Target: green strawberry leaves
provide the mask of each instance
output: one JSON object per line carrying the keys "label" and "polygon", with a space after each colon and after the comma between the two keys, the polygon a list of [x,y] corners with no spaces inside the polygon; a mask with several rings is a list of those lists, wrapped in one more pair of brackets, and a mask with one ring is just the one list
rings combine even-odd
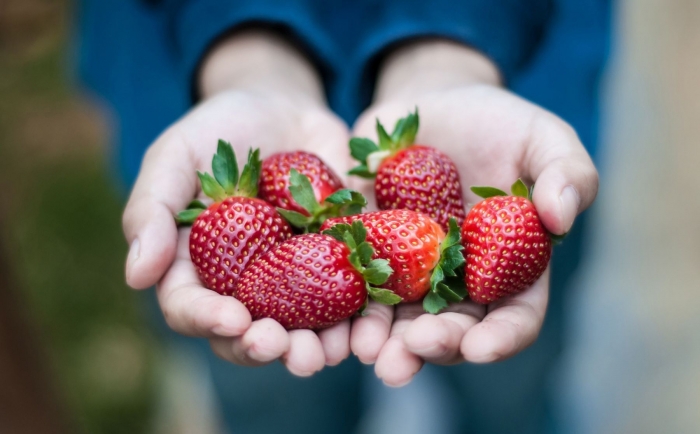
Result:
{"label": "green strawberry leaves", "polygon": [[435,314],[438,313],[445,308],[451,303],[455,303],[460,302],[467,296],[467,292],[463,277],[459,275],[458,276],[445,278],[443,282],[437,283],[435,291],[431,290],[423,300],[423,307],[426,312]]}
{"label": "green strawberry leaves", "polygon": [[197,172],[200,182],[203,193],[212,199],[217,202],[223,201],[227,196],[227,195],[223,187],[218,183],[214,177],[207,173]]}
{"label": "green strawberry leaves", "polygon": [[321,206],[316,199],[312,186],[307,176],[301,174],[295,169],[291,169],[290,176],[290,184],[289,189],[295,201],[312,215],[318,212],[321,208]]}
{"label": "green strawberry leaves", "polygon": [[238,166],[235,154],[230,144],[222,140],[218,140],[217,152],[214,156],[212,162],[212,170],[215,178],[227,195],[233,195],[238,181]]}
{"label": "green strawberry leaves", "polygon": [[339,211],[333,216],[346,216],[360,214],[363,208],[367,205],[367,201],[361,193],[347,189],[341,189],[326,197],[324,203],[332,204],[338,206]]}
{"label": "green strawberry leaves", "polygon": [[207,207],[204,203],[198,200],[191,201],[186,210],[181,211],[176,214],[175,218],[177,225],[191,225],[196,219]]}
{"label": "green strawberry leaves", "polygon": [[248,155],[248,160],[241,173],[234,196],[249,197],[256,197],[258,192],[259,179],[262,168],[262,161],[260,158],[260,149],[250,149]]}
{"label": "green strawberry leaves", "polygon": [[552,242],[553,245],[560,245],[564,240],[568,234],[568,232],[565,233],[560,235],[552,234],[554,233],[549,232],[549,237]]}
{"label": "green strawberry leaves", "polygon": [[416,108],[414,113],[410,113],[407,117],[399,119],[396,124],[393,132],[391,138],[396,150],[405,149],[413,144],[419,127],[419,120],[418,109]]}
{"label": "green strawberry leaves", "polygon": [[530,199],[530,193],[528,188],[522,180],[522,179],[518,178],[515,183],[511,187],[511,192],[513,196],[519,197],[526,198]]}
{"label": "green strawberry leaves", "polygon": [[398,304],[402,300],[400,296],[389,290],[375,287],[368,285],[367,290],[370,298],[377,302],[381,304],[388,305],[393,305]]}
{"label": "green strawberry leaves", "polygon": [[317,232],[327,218],[359,214],[367,204],[366,199],[360,193],[347,189],[338,190],[325,199],[323,204],[319,204],[315,196],[310,180],[295,169],[290,170],[290,184],[289,189],[293,199],[308,212],[308,216],[295,211],[278,208],[278,212],[293,226],[301,229],[305,232]]}
{"label": "green strawberry leaves", "polygon": [[351,225],[345,224],[338,224],[323,232],[323,233],[343,242],[350,248],[351,252],[348,258],[352,265],[362,274],[365,281],[369,297],[380,303],[388,305],[393,305],[398,303],[403,299],[391,291],[378,287],[386,282],[393,270],[385,259],[370,259],[374,253],[374,248],[366,241],[367,231],[360,220],[356,220]]}
{"label": "green strawberry leaves", "polygon": [[259,149],[249,149],[248,160],[239,177],[239,171],[235,154],[229,142],[219,140],[216,153],[212,160],[212,167],[213,177],[207,173],[198,172],[203,192],[209,197],[218,202],[230,196],[253,197],[257,196],[258,182],[261,170],[262,162],[259,156]]}
{"label": "green strawberry leaves", "polygon": [[[368,283],[374,285],[380,285],[384,284],[393,271],[387,260],[381,259],[376,259],[374,260],[370,260],[363,273],[363,275]],[[365,245],[370,246],[371,252],[369,256],[373,253],[373,250],[368,243],[364,243]]]}
{"label": "green strawberry leaves", "polygon": [[[231,196],[250,197],[257,197],[258,185],[262,165],[259,149],[249,149],[247,162],[239,176],[239,170],[236,157],[231,144],[223,140],[218,140],[217,151],[212,160],[212,170],[213,176],[208,173],[197,172],[203,193],[216,202],[220,202]],[[176,214],[175,219],[178,225],[190,225],[206,206],[198,201],[193,201],[187,209]]]}
{"label": "green strawberry leaves", "polygon": [[349,143],[351,156],[360,163],[359,165],[349,171],[349,174],[369,179],[373,179],[376,175],[376,171],[383,160],[393,155],[397,152],[413,145],[419,126],[419,122],[418,109],[416,108],[414,113],[410,113],[405,117],[398,120],[391,135],[390,136],[377,118],[376,127],[378,143],[366,138],[352,138]]}
{"label": "green strawberry leaves", "polygon": [[381,150],[372,140],[365,138],[352,138],[349,144],[351,155],[357,161],[361,162],[361,164],[349,171],[349,174],[358,176],[369,179],[374,179],[375,174],[369,171],[367,164],[368,156]]}
{"label": "green strawberry leaves", "polygon": [[463,281],[458,275],[458,271],[465,265],[465,260],[462,253],[463,247],[461,243],[460,229],[455,218],[450,218],[448,232],[440,247],[440,260],[432,273],[430,281],[431,287],[430,291],[424,299],[423,306],[426,312],[435,314],[445,307],[446,307],[448,302],[460,302],[466,295],[466,289]]}
{"label": "green strawberry leaves", "polygon": [[[497,188],[488,186],[472,186],[470,190],[480,197],[485,199],[497,196],[509,196],[506,192]],[[526,198],[531,200],[532,196],[532,192],[534,188],[534,184],[529,189],[523,181],[519,177],[511,187],[511,192],[512,196]]]}
{"label": "green strawberry leaves", "polygon": [[376,129],[378,137],[379,143],[379,150],[389,150],[393,148],[393,142],[391,136],[387,132],[384,127],[380,122],[379,119],[376,119]]}
{"label": "green strawberry leaves", "polygon": [[380,150],[378,146],[372,140],[365,138],[352,138],[349,144],[350,148],[351,156],[358,161],[366,161],[367,157],[372,153]]}
{"label": "green strawberry leaves", "polygon": [[482,186],[472,186],[471,191],[480,197],[486,199],[491,197],[500,196],[507,196],[508,194],[502,190],[494,187]]}
{"label": "green strawberry leaves", "polygon": [[435,292],[429,291],[423,300],[423,308],[426,312],[436,314],[448,306],[448,302],[443,298]]}

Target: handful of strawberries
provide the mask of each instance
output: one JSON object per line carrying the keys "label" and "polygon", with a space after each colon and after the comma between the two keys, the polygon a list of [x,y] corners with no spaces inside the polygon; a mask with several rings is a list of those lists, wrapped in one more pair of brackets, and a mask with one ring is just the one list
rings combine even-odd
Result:
{"label": "handful of strawberries", "polygon": [[238,298],[248,309],[254,319],[272,318],[288,329],[322,329],[363,311],[369,299],[388,305],[422,300],[426,312],[435,313],[469,296],[476,303],[486,304],[527,289],[544,273],[552,252],[552,237],[543,226],[530,199],[530,191],[520,179],[513,184],[511,195],[491,187],[472,187],[472,191],[484,198],[466,214],[457,167],[446,155],[432,147],[414,144],[419,121],[417,112],[399,120],[391,136],[377,121],[378,145],[368,139],[353,138],[350,142],[350,154],[361,163],[349,173],[374,180],[378,212],[361,213],[367,202],[361,194],[344,188],[341,179],[317,156],[301,151],[275,154],[261,162],[258,150],[251,150],[241,174],[231,145],[221,140],[212,162],[213,175],[198,173],[204,193],[215,202],[208,206],[197,199],[175,217],[179,224],[192,224],[189,246],[191,259],[204,285],[221,294]]}

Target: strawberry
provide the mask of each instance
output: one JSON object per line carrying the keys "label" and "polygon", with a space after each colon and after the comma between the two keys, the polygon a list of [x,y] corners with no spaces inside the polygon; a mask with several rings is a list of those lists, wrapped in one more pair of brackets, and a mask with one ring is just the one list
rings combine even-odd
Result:
{"label": "strawberry", "polygon": [[486,304],[491,303],[503,297],[521,292],[533,284],[544,272],[551,257],[553,236],[545,229],[532,202],[527,187],[519,179],[511,188],[511,196],[498,189],[490,187],[472,187],[472,191],[485,199],[474,206],[470,211],[462,227],[462,240],[466,262],[466,282],[470,298],[477,303]]}
{"label": "strawberry", "polygon": [[386,260],[371,259],[374,248],[365,241],[366,232],[361,223],[357,221],[343,237],[341,241],[324,234],[307,234],[296,236],[274,247],[251,263],[241,276],[236,288],[236,296],[248,309],[254,319],[272,318],[288,329],[319,329],[328,327],[353,315],[365,305],[369,296],[378,301],[387,304],[396,304],[400,299],[389,291],[373,286],[383,284],[392,272]]}
{"label": "strawberry", "polygon": [[307,176],[300,173],[295,169],[291,169],[288,183],[290,197],[304,213],[281,208],[277,209],[292,225],[306,232],[318,232],[321,225],[327,218],[358,214],[367,203],[366,199],[359,193],[348,189],[340,189],[325,198],[322,204],[318,202],[312,184]]}
{"label": "strawberry", "polygon": [[467,294],[460,279],[446,279],[446,277],[456,277],[455,271],[464,264],[457,220],[451,219],[447,237],[438,223],[426,215],[408,210],[386,210],[353,216],[329,219],[322,226],[323,233],[338,237],[349,230],[349,224],[359,221],[367,228],[367,241],[375,246],[374,258],[386,260],[395,272],[388,279],[383,287],[395,293],[406,303],[424,299],[425,311],[435,313],[447,305],[447,301],[460,301]]}
{"label": "strawberry", "polygon": [[323,203],[326,198],[338,190],[344,188],[343,183],[333,170],[329,167],[316,155],[301,151],[278,153],[263,160],[261,176],[259,186],[259,197],[276,207],[297,212],[308,216],[308,212],[294,200],[290,192],[290,173],[292,168],[308,178],[313,189],[314,196],[319,203]]}
{"label": "strawberry", "polygon": [[382,210],[393,209],[408,209],[426,214],[438,222],[445,231],[449,230],[449,218],[454,217],[460,222],[464,219],[465,213],[459,174],[455,165],[449,157],[432,147],[414,144],[419,124],[418,112],[416,108],[416,112],[398,121],[390,137],[377,119],[378,145],[366,138],[353,138],[350,142],[351,155],[361,163],[348,173],[367,178],[376,178],[374,186],[378,209]]}
{"label": "strawberry", "polygon": [[179,224],[192,224],[189,247],[191,259],[201,279],[207,288],[225,295],[231,295],[242,272],[250,262],[275,245],[292,236],[291,228],[274,207],[262,200],[256,198],[261,162],[259,158],[259,150],[250,150],[247,163],[244,167],[239,178],[238,167],[235,155],[230,143],[219,140],[217,152],[213,157],[212,166],[214,177],[206,173],[198,173],[203,192],[215,201],[208,209],[201,201],[193,201],[187,209],[177,214],[176,219]]}

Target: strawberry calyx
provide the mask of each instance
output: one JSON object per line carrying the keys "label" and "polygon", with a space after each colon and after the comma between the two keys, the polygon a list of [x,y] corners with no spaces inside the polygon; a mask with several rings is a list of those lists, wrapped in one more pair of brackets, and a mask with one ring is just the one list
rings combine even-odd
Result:
{"label": "strawberry calyx", "polygon": [[449,229],[447,234],[440,246],[440,259],[437,266],[432,271],[430,282],[431,288],[423,300],[423,307],[426,312],[434,314],[438,313],[450,303],[456,303],[461,301],[466,297],[467,293],[463,278],[457,273],[464,268],[465,260],[462,252],[463,248],[461,241],[460,228],[455,218],[450,218],[449,223]]}
{"label": "strawberry calyx", "polygon": [[[532,196],[534,189],[534,184],[529,187],[519,178],[511,187],[511,195],[513,196],[525,198],[532,202]],[[485,199],[497,196],[509,196],[506,192],[494,187],[484,186],[472,186],[470,190],[480,197]],[[560,235],[554,234],[548,231],[547,231],[552,244],[557,245],[561,244],[569,232]]]}
{"label": "strawberry calyx", "polygon": [[390,136],[377,118],[376,123],[376,128],[379,141],[377,143],[367,138],[352,138],[349,143],[350,151],[353,158],[357,160],[360,164],[348,172],[350,175],[354,175],[369,179],[373,179],[376,175],[377,169],[384,160],[394,155],[398,152],[413,145],[415,140],[419,125],[419,120],[418,109],[416,108],[414,113],[410,113],[405,117],[398,120],[391,135]]}
{"label": "strawberry calyx", "polygon": [[[366,241],[367,230],[360,220],[356,220],[351,224],[337,224],[322,233],[346,244],[351,252],[348,258],[350,262],[357,271],[361,273],[365,281],[369,298],[382,304],[389,305],[397,304],[402,300],[400,296],[389,290],[377,287],[386,282],[393,270],[386,259],[371,259],[374,253],[374,247]],[[360,311],[362,313],[367,304],[367,301]]]}
{"label": "strawberry calyx", "polygon": [[[229,197],[246,197],[253,198],[257,196],[259,179],[262,166],[262,161],[259,155],[259,149],[249,149],[247,162],[240,173],[236,157],[232,147],[228,142],[220,139],[218,142],[217,151],[212,160],[212,175],[197,171],[203,193],[216,202],[220,202]],[[192,224],[202,211],[208,208],[201,201],[195,200],[188,205],[187,209],[178,213],[175,218],[178,225],[187,225]]]}
{"label": "strawberry calyx", "polygon": [[309,178],[295,169],[291,169],[289,189],[293,199],[308,212],[308,216],[295,211],[277,208],[278,212],[293,226],[302,229],[305,233],[312,232],[318,232],[322,224],[329,218],[359,214],[368,203],[363,195],[355,191],[347,189],[341,189],[326,197],[322,205],[317,201]]}

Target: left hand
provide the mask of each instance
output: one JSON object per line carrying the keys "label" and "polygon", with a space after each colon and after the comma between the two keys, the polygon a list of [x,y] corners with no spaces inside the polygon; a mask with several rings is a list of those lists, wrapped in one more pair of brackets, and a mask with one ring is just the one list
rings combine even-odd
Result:
{"label": "left hand", "polygon": [[[434,146],[451,157],[459,169],[466,203],[476,203],[479,199],[468,188],[473,185],[491,185],[507,191],[518,177],[535,184],[533,201],[546,228],[554,234],[565,234],[571,227],[576,216],[591,204],[597,194],[598,176],[592,161],[572,128],[553,114],[499,87],[496,68],[483,56],[465,47],[448,42],[428,41],[403,48],[388,58],[380,74],[375,102],[360,118],[354,127],[354,137],[374,137],[375,119],[389,126],[417,106],[420,113],[420,126],[416,143]],[[387,385],[396,386],[407,384],[426,362],[445,365],[464,362],[483,363],[499,361],[517,354],[536,340],[544,320],[549,292],[549,268],[532,287],[518,294],[485,306],[466,301],[451,306],[438,315],[425,314],[420,303],[398,305],[397,308],[370,303],[367,316],[354,320],[351,333],[351,349],[363,363],[376,363],[375,372]],[[372,197],[371,182],[357,181],[356,189]]]}

